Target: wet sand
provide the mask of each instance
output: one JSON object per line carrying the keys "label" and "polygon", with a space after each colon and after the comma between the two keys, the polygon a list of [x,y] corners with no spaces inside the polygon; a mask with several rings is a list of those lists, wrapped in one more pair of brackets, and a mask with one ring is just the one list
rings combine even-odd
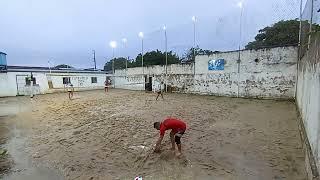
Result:
{"label": "wet sand", "polygon": [[[11,158],[7,151],[3,146],[7,141],[8,139],[9,130],[6,126],[0,125],[0,178],[5,174],[9,172],[11,168],[13,163]],[[0,117],[0,121],[2,121],[3,117]]]}
{"label": "wet sand", "polygon": [[[32,162],[30,166],[49,169],[56,174],[60,174],[66,179],[132,179],[136,176],[140,175],[147,179],[257,179],[305,179],[304,160],[298,129],[295,106],[292,102],[282,101],[241,99],[233,98],[179,94],[166,94],[164,100],[155,101],[155,94],[136,91],[112,90],[107,95],[102,91],[91,91],[76,93],[74,100],[70,101],[65,93],[36,96],[32,99],[19,97],[19,103],[23,102],[30,109],[18,113],[13,117],[7,118],[6,122],[13,124],[19,124],[18,129],[23,132],[25,138],[24,151]],[[186,121],[188,128],[182,139],[184,155],[180,158],[176,158],[170,149],[169,134],[167,131],[163,144],[161,154],[151,153],[159,133],[153,128],[153,121],[159,121],[168,116],[176,117]]]}

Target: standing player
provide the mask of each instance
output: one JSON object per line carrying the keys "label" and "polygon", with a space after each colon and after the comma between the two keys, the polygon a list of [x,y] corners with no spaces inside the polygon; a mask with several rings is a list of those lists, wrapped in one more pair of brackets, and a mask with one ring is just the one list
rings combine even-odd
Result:
{"label": "standing player", "polygon": [[157,94],[156,100],[158,100],[158,98],[161,94],[162,99],[164,99],[163,96],[164,86],[164,82],[163,81],[158,85]]}
{"label": "standing player", "polygon": [[109,83],[107,78],[104,83],[105,85],[105,89],[104,87],[106,93],[107,91],[108,93],[108,89]]}
{"label": "standing player", "polygon": [[160,152],[161,144],[162,141],[166,130],[172,129],[171,130],[170,135],[170,139],[172,146],[172,150],[175,150],[175,144],[177,144],[178,149],[178,153],[175,155],[178,157],[182,154],[181,145],[181,138],[184,133],[186,129],[186,123],[181,120],[173,118],[168,118],[161,122],[155,122],[154,124],[154,128],[158,130],[160,130],[160,135],[157,141],[156,146],[154,152]]}
{"label": "standing player", "polygon": [[72,83],[70,81],[67,85],[67,89],[69,98],[71,100],[73,97],[74,88]]}

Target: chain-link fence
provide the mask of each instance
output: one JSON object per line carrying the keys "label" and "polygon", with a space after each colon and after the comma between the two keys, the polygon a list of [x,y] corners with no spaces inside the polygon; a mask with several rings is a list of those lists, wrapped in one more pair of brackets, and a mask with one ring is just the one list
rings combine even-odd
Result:
{"label": "chain-link fence", "polygon": [[311,45],[315,42],[316,37],[319,36],[320,24],[320,0],[307,0],[306,4],[301,13],[300,37],[300,59],[305,56],[307,51],[309,50]]}
{"label": "chain-link fence", "polygon": [[[227,51],[232,51],[242,49],[253,49],[292,45],[297,45],[299,40],[299,30],[300,0],[229,0],[222,3],[210,2],[202,6],[207,6],[213,8],[210,12],[207,7],[201,7],[207,12],[195,14],[195,22],[190,15],[182,18],[181,8],[177,12],[177,17],[172,17],[179,19],[175,23],[161,24],[157,26],[152,25],[155,30],[144,32],[144,54],[158,49],[164,53],[167,41],[167,50],[177,54],[181,60],[192,62],[192,56],[188,56],[188,53],[192,53],[193,46],[200,48],[199,52],[203,52]],[[128,39],[128,45],[127,50],[119,50],[117,56],[124,57],[130,55],[134,60],[141,51],[141,41],[137,34],[136,37],[132,37]],[[282,29],[277,32],[273,32],[267,35],[271,40],[263,45],[258,44],[265,40],[261,39],[254,46],[248,47],[249,42],[255,42],[258,34],[268,33],[263,30],[271,27],[279,22],[292,20],[292,22],[284,23],[279,25]],[[274,38],[271,36],[275,34],[281,34]],[[133,51],[130,46],[137,47]],[[148,57],[145,57],[144,61],[148,62]],[[199,5],[205,1],[199,0]],[[291,37],[282,38],[289,34]],[[162,28],[166,24],[166,31]],[[282,30],[287,28],[285,32]],[[309,18],[306,15],[305,19]]]}
{"label": "chain-link fence", "polygon": [[[248,43],[255,40],[255,36],[259,33],[259,30],[272,26],[279,21],[296,20],[299,28],[299,14],[300,0],[263,0],[259,1],[251,0],[227,1],[231,3],[214,3],[215,6],[211,12],[207,12],[204,16],[196,15],[195,30],[195,39],[194,36],[194,25],[191,17],[185,17],[185,22],[178,22],[174,25],[169,24],[166,28],[168,39],[168,50],[176,52],[179,56],[183,56],[187,51],[195,45],[204,50],[219,51],[229,51],[238,50],[239,48],[244,49]],[[149,51],[157,49],[164,51],[165,49],[165,35],[161,25],[153,31],[145,33],[145,37],[144,41],[145,45],[145,51]],[[225,12],[219,14],[214,11],[215,7],[218,7],[225,10]],[[298,29],[296,29],[297,33],[296,41],[298,39]],[[273,47],[277,45],[269,45]]]}

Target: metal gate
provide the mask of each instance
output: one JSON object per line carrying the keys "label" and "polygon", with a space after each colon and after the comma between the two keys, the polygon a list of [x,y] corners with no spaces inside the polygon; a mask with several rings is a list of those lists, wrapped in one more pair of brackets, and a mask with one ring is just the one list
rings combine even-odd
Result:
{"label": "metal gate", "polygon": [[18,95],[23,95],[40,94],[40,89],[39,85],[27,85],[26,82],[26,77],[27,79],[28,75],[16,75],[17,94]]}
{"label": "metal gate", "polygon": [[17,95],[27,95],[26,88],[26,81],[27,75],[16,75],[17,92]]}

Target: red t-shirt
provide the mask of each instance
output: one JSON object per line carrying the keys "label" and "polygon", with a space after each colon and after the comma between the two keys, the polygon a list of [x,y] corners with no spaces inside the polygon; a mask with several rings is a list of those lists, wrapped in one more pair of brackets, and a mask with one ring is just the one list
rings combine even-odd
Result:
{"label": "red t-shirt", "polygon": [[160,125],[160,135],[162,136],[164,135],[166,130],[171,129],[172,129],[173,132],[176,133],[179,131],[185,131],[186,129],[186,124],[182,121],[178,119],[170,118],[168,118],[164,120]]}

